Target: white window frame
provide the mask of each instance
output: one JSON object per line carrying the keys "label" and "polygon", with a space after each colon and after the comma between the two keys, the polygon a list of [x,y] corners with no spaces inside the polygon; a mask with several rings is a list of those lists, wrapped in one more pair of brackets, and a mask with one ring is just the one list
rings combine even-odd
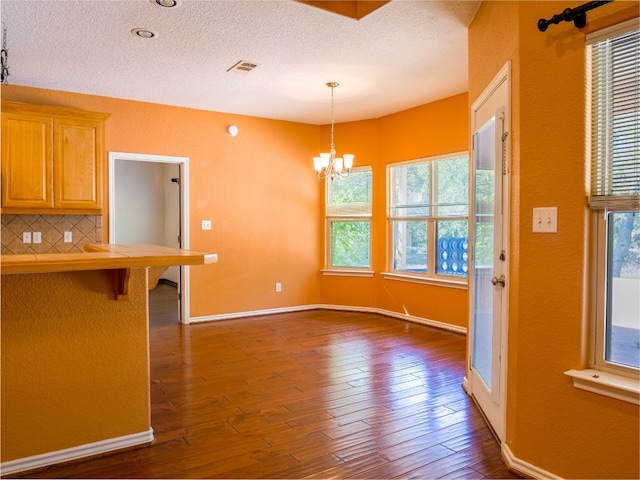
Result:
{"label": "white window frame", "polygon": [[[415,164],[437,162],[435,161],[465,157],[469,160],[469,154],[466,150],[449,154],[421,158],[387,165],[387,265],[387,271],[382,274],[385,279],[448,286],[454,288],[468,289],[468,276],[462,276],[438,274],[436,270],[436,225],[438,221],[467,221],[467,240],[469,236],[469,217],[467,209],[467,215],[453,216],[444,216],[432,215],[421,217],[391,216],[392,206],[391,202],[392,188],[391,182],[393,169],[399,167]],[[393,225],[394,221],[424,221],[427,225],[427,272],[412,272],[394,269],[394,232]],[[430,191],[435,194],[434,185],[437,177],[433,174],[430,179]],[[469,192],[467,192],[467,208],[469,208]]]}
{"label": "white window frame", "polygon": [[[360,211],[349,214],[329,214],[328,207],[330,203],[330,189],[332,182],[339,182],[344,180],[336,179],[335,181],[327,180],[325,186],[325,267],[322,271],[322,275],[345,276],[359,276],[370,277],[374,275],[372,268],[372,202],[369,207],[367,212],[365,208]],[[332,224],[335,222],[364,222],[369,223],[369,266],[365,267],[339,266],[334,266],[331,264],[332,254]],[[373,191],[373,172],[371,166],[352,167],[350,175],[360,172],[367,171],[371,172],[371,188]]]}
{"label": "white window frame", "polygon": [[596,211],[591,213],[592,245],[591,267],[593,271],[591,288],[594,293],[592,297],[591,313],[592,333],[590,353],[590,367],[596,370],[622,375],[638,379],[640,378],[640,368],[635,368],[619,364],[606,360],[606,325],[607,321],[606,314],[608,305],[607,296],[608,265],[607,260],[608,246],[608,231],[606,217],[608,213],[613,213],[618,210],[609,210],[605,211]]}
{"label": "white window frame", "polygon": [[[564,372],[573,379],[574,387],[640,405],[640,369],[607,361],[606,356],[607,293],[608,269],[607,255],[609,248],[608,241],[607,214],[626,211],[638,211],[638,198],[626,195],[613,195],[593,190],[590,194],[590,257],[591,299],[589,317],[590,332],[589,364],[587,369],[575,369]],[[587,105],[591,109],[591,45],[615,36],[638,29],[638,18],[587,35],[587,98]],[[587,138],[592,139],[592,126],[590,120],[587,124]],[[591,165],[593,152],[589,151],[586,160]]]}

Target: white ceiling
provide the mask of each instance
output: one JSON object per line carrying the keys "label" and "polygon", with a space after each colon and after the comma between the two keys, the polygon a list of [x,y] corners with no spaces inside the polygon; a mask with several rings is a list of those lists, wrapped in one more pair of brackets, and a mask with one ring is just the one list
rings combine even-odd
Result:
{"label": "white ceiling", "polygon": [[[481,1],[393,0],[359,21],[290,0],[181,0],[177,8],[161,8],[152,0],[1,0],[1,18],[6,27],[10,84],[77,92],[314,124],[329,124],[331,91],[325,84],[331,80],[341,83],[335,90],[335,121],[340,122],[375,118],[467,91],[468,78],[467,29]],[[241,59],[258,65],[251,73],[226,72]],[[141,39],[130,33],[133,28],[144,28],[157,33],[154,39]]]}

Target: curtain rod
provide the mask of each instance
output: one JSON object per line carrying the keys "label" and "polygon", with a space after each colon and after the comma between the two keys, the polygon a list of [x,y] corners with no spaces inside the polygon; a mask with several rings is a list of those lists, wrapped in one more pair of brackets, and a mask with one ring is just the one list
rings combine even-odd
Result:
{"label": "curtain rod", "polygon": [[573,21],[576,28],[583,28],[586,24],[586,12],[612,2],[614,0],[601,0],[599,1],[591,1],[575,8],[567,8],[562,13],[554,15],[548,21],[542,18],[537,21],[538,29],[542,32],[546,31],[550,24],[557,24],[563,21],[568,22]]}

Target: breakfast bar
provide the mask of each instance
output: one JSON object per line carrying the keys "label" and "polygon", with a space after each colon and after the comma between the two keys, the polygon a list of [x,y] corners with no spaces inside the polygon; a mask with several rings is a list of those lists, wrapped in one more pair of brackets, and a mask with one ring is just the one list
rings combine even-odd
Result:
{"label": "breakfast bar", "polygon": [[154,435],[151,424],[148,322],[148,272],[151,267],[165,267],[177,265],[206,265],[217,261],[217,255],[149,245],[118,245],[96,244],[85,246],[85,252],[57,254],[2,255],[1,260],[1,360],[2,364],[1,427],[2,473],[7,474],[40,468],[53,464],[153,442]]}

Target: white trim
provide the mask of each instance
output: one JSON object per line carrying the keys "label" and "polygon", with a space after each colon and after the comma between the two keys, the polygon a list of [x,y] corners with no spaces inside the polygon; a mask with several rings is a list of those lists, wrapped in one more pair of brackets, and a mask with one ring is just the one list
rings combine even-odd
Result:
{"label": "white trim", "polygon": [[[115,243],[115,219],[113,213],[115,209],[114,181],[115,175],[115,161],[120,160],[178,164],[180,169],[181,195],[181,210],[180,214],[181,220],[181,248],[186,250],[190,249],[190,227],[189,214],[190,210],[189,199],[189,157],[185,157],[117,152],[109,151],[109,243]],[[181,322],[187,325],[190,321],[190,271],[188,266],[181,266],[180,284],[181,302]]]}
{"label": "white trim", "polygon": [[471,396],[470,387],[468,379],[466,375],[463,378],[462,384],[461,385],[463,389],[467,395]]}
{"label": "white trim", "polygon": [[407,314],[371,307],[360,307],[341,305],[319,304],[307,305],[279,308],[231,313],[197,317],[190,318],[192,323],[227,320],[256,316],[268,315],[321,309],[373,313],[378,314],[428,326],[457,333],[466,335],[468,329],[460,326],[414,316]]}
{"label": "white trim", "polygon": [[228,320],[257,316],[270,315],[303,311],[316,309],[321,307],[317,305],[307,305],[305,306],[299,306],[279,308],[268,309],[221,314],[196,317],[190,318],[190,323],[200,323],[204,322]]}
{"label": "white trim", "polygon": [[445,159],[460,157],[469,155],[469,150],[464,150],[462,151],[454,152],[431,156],[421,157],[416,158],[387,164],[387,171],[390,167],[394,167],[407,165],[429,161],[435,161]]}
{"label": "white trim", "polygon": [[325,269],[321,270],[322,275],[331,276],[346,276],[367,277],[374,277],[375,272],[371,270],[363,270],[333,269]]}
{"label": "white trim", "polygon": [[389,280],[403,281],[405,282],[427,284],[432,285],[466,290],[468,287],[467,283],[453,280],[422,276],[393,272],[382,272],[381,274],[384,279]]}
{"label": "white trim", "polygon": [[639,18],[637,17],[627,21],[589,33],[586,36],[586,44],[589,45],[635,30],[640,29]]}
{"label": "white trim", "polygon": [[590,369],[579,370],[571,369],[564,373],[572,378],[574,387],[583,390],[617,399],[623,401],[635,404],[640,406],[640,383],[638,379],[627,377],[606,372],[600,370]]}
{"label": "white trim", "polygon": [[562,478],[525,461],[520,459],[514,455],[506,443],[501,443],[501,450],[502,456],[508,468],[518,473],[530,478],[545,479],[562,479]]}
{"label": "white trim", "polygon": [[0,469],[3,475],[13,474],[19,472],[23,472],[69,461],[102,454],[122,449],[153,442],[154,438],[153,429],[151,428],[147,431],[123,436],[100,441],[60,450],[9,461],[0,464]]}

